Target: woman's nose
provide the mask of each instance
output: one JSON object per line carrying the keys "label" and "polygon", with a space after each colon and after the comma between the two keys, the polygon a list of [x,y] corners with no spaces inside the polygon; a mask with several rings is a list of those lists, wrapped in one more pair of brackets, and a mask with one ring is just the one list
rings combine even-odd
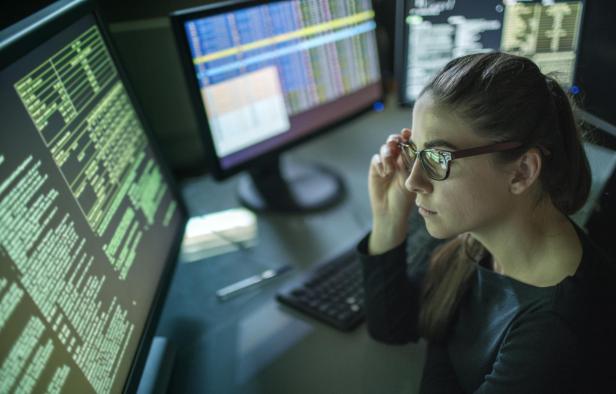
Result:
{"label": "woman's nose", "polygon": [[432,184],[430,179],[426,175],[424,171],[418,157],[414,162],[411,170],[406,180],[404,185],[406,189],[412,192],[421,194],[428,193],[432,191]]}

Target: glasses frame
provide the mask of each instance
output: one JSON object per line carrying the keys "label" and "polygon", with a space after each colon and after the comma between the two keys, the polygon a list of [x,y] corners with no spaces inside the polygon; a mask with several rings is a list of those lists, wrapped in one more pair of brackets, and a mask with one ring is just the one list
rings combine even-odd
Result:
{"label": "glasses frame", "polygon": [[[419,160],[424,171],[428,177],[434,180],[439,181],[446,180],[449,176],[452,161],[462,158],[475,156],[490,153],[506,151],[521,147],[523,144],[515,141],[495,143],[478,147],[471,148],[452,151],[435,148],[425,148],[421,150],[417,150],[416,145],[411,141],[407,142],[400,142],[398,143],[404,163],[411,172],[415,159],[411,157],[407,150],[411,150],[415,154],[415,158],[419,157]],[[430,175],[432,171],[428,167],[424,162],[425,153],[431,151],[436,153],[442,158],[446,168],[446,172],[443,178],[437,178]]]}

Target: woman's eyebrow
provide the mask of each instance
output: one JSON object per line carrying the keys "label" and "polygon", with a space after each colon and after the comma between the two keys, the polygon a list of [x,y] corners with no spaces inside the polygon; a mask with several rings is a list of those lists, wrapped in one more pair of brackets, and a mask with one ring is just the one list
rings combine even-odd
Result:
{"label": "woman's eyebrow", "polygon": [[458,148],[453,144],[445,140],[441,139],[437,139],[426,142],[424,146],[424,149],[435,147],[437,146],[442,147],[446,147],[453,150],[457,150]]}

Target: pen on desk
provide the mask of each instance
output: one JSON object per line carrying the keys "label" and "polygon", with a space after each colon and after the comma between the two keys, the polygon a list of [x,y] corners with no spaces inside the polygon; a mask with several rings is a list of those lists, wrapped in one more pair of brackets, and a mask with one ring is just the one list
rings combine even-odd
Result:
{"label": "pen on desk", "polygon": [[242,280],[222,288],[217,291],[216,294],[219,300],[224,301],[244,291],[268,282],[291,270],[293,268],[289,265],[285,265],[275,269],[269,269],[261,273]]}

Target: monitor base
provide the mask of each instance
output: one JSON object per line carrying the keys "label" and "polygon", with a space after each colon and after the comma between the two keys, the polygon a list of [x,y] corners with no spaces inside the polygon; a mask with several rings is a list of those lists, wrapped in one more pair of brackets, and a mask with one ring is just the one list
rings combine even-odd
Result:
{"label": "monitor base", "polygon": [[250,171],[248,175],[243,176],[240,180],[238,191],[240,203],[253,211],[262,212],[301,213],[318,211],[332,207],[344,198],[344,187],[341,178],[331,170],[315,164],[309,165],[302,165],[295,163],[286,163],[281,167],[278,157],[275,159]]}

